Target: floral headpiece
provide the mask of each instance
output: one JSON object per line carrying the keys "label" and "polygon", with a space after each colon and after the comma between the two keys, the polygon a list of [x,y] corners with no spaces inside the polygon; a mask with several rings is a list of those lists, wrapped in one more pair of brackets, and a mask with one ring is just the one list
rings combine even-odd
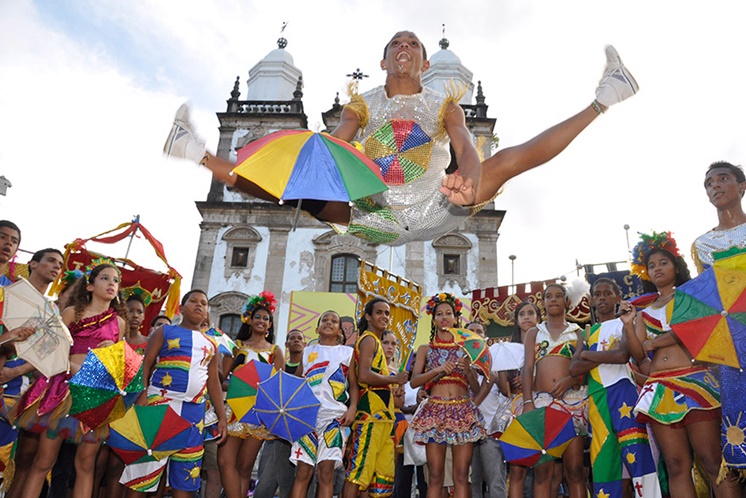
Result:
{"label": "floral headpiece", "polygon": [[65,271],[61,279],[62,288],[66,288],[73,284],[85,275],[82,271],[78,269],[70,270]]}
{"label": "floral headpiece", "polygon": [[264,307],[268,309],[272,315],[274,314],[277,300],[271,291],[262,291],[259,295],[250,297],[244,308],[242,315],[242,319],[243,323],[249,323],[254,310],[260,307]]}
{"label": "floral headpiece", "polygon": [[133,286],[122,289],[122,298],[125,303],[127,299],[133,295],[139,295],[142,299],[145,307],[149,306],[152,301],[152,293],[142,287],[139,282]]}
{"label": "floral headpiece", "polygon": [[103,265],[110,265],[114,267],[117,271],[121,277],[121,272],[112,259],[108,258],[101,257],[93,260],[91,262],[86,268],[86,277],[90,277],[92,270],[98,266]]}
{"label": "floral headpiece", "polygon": [[648,255],[654,250],[661,249],[665,250],[671,254],[676,258],[681,257],[675,240],[672,236],[671,231],[665,232],[652,232],[652,234],[646,234],[640,233],[641,241],[633,248],[632,253],[631,273],[639,277],[644,280],[650,280],[647,272],[647,268],[645,261]]}
{"label": "floral headpiece", "polygon": [[455,311],[455,315],[460,316],[463,306],[462,302],[451,293],[440,293],[436,294],[429,299],[426,305],[426,314],[433,315],[436,307],[440,304],[444,303],[448,303],[452,305]]}

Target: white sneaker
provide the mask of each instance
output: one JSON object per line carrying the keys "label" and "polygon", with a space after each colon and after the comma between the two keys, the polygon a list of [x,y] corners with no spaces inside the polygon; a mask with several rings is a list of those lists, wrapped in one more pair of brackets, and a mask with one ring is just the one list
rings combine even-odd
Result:
{"label": "white sneaker", "polygon": [[609,45],[606,48],[606,53],[607,61],[603,75],[596,90],[596,101],[601,104],[607,107],[620,102],[635,94],[639,89],[637,82],[624,65],[616,50],[613,46]]}
{"label": "white sneaker", "polygon": [[164,153],[167,157],[174,157],[186,159],[198,164],[203,158],[206,152],[205,145],[205,141],[196,135],[189,120],[189,108],[186,103],[181,105],[176,114],[174,120],[173,125],[163,149]]}

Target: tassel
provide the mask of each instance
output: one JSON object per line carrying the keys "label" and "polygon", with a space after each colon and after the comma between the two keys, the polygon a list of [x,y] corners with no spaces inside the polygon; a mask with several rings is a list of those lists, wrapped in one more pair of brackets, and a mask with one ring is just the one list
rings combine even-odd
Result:
{"label": "tassel", "polygon": [[348,94],[350,98],[350,102],[344,105],[344,107],[349,109],[357,114],[360,124],[361,133],[364,131],[370,119],[370,112],[367,105],[362,96],[357,93],[354,83],[350,83],[348,87]]}
{"label": "tassel", "polygon": [[466,92],[466,87],[461,84],[456,84],[452,79],[446,87],[446,96],[441,106],[438,117],[438,127],[436,132],[432,138],[435,141],[444,139],[446,137],[447,133],[444,123],[448,113],[447,110],[451,104],[459,105],[460,100],[462,99]]}

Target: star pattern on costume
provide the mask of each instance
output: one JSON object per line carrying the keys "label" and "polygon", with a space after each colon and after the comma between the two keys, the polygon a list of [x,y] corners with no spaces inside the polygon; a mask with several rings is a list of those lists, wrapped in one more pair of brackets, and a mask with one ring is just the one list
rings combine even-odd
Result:
{"label": "star pattern on costume", "polygon": [[620,415],[620,418],[632,418],[631,414],[633,407],[629,405],[627,405],[625,401],[622,405],[618,410]]}
{"label": "star pattern on costume", "polygon": [[166,387],[172,386],[173,378],[168,372],[166,373],[165,373],[161,379],[161,384]]}
{"label": "star pattern on costume", "polygon": [[308,359],[309,363],[312,364],[315,362],[318,357],[318,352],[314,351],[310,353],[309,352]]}
{"label": "star pattern on costume", "polygon": [[627,453],[625,457],[628,463],[631,464],[632,464],[636,462],[636,453],[632,452],[627,452]]}
{"label": "star pattern on costume", "polygon": [[184,479],[187,480],[192,479],[193,481],[200,477],[201,472],[201,468],[199,465],[195,464],[195,466],[190,470],[188,476]]}
{"label": "star pattern on costume", "polygon": [[167,340],[168,346],[168,350],[176,349],[180,348],[180,338],[177,338],[173,339],[169,339]]}
{"label": "star pattern on costume", "polygon": [[596,498],[610,498],[610,494],[604,492],[603,488],[601,488],[596,495]]}

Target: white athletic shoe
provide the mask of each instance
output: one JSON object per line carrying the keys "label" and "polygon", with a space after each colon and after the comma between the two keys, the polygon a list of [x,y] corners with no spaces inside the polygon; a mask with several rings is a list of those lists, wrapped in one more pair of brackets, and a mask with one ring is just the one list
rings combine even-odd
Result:
{"label": "white athletic shoe", "polygon": [[174,157],[186,159],[198,164],[203,158],[206,152],[205,145],[205,141],[196,135],[189,120],[189,108],[186,103],[181,105],[176,114],[174,120],[173,125],[163,149],[164,153],[167,157]]}
{"label": "white athletic shoe", "polygon": [[620,102],[635,94],[639,89],[637,82],[624,65],[616,50],[613,46],[609,45],[606,48],[606,53],[607,61],[603,75],[596,90],[596,101],[601,104],[607,107]]}

